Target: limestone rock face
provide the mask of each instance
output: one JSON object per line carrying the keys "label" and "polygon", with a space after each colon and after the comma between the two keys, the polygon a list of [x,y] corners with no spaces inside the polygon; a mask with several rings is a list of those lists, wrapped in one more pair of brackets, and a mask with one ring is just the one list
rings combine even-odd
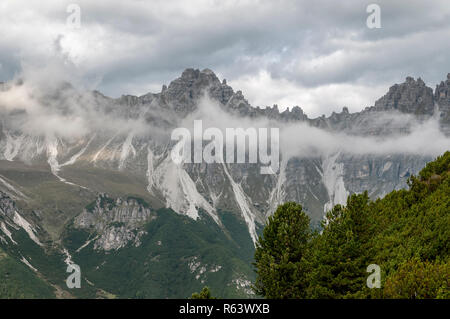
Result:
{"label": "limestone rock face", "polygon": [[[327,211],[337,204],[345,204],[349,195],[367,190],[372,200],[381,197],[393,190],[407,187],[407,178],[418,173],[434,156],[422,152],[401,153],[397,151],[367,152],[364,143],[405,136],[430,119],[432,124],[439,120],[441,132],[450,136],[450,75],[436,87],[435,93],[420,79],[407,78],[404,83],[396,84],[380,99],[360,112],[351,113],[345,106],[328,116],[309,118],[298,105],[285,109],[277,105],[252,107],[241,91],[235,90],[209,70],[186,69],[177,79],[162,87],[161,91],[140,96],[124,95],[119,98],[110,98],[98,92],[79,92],[69,85],[62,85],[49,92],[33,95],[34,102],[44,105],[50,114],[62,115],[69,119],[78,118],[80,109],[97,118],[78,134],[40,134],[22,128],[21,123],[26,123],[26,111],[3,113],[0,123],[0,246],[5,247],[30,267],[42,268],[33,262],[49,258],[34,258],[35,244],[47,249],[63,244],[66,263],[75,262],[84,263],[83,257],[88,252],[92,271],[105,272],[108,282],[117,269],[112,269],[131,256],[140,256],[145,269],[132,282],[142,281],[142,287],[154,284],[153,277],[170,278],[168,262],[179,270],[187,269],[185,280],[190,274],[195,282],[206,284],[210,273],[220,272],[229,273],[219,287],[231,286],[249,296],[251,267],[244,273],[234,271],[248,261],[258,234],[278,205],[292,200],[301,204],[315,226],[319,225]],[[170,135],[175,128],[188,126],[199,107],[199,101],[205,94],[223,111],[244,123],[268,123],[268,127],[289,128],[288,141],[311,142],[306,149],[290,150],[291,142],[281,148],[279,171],[274,174],[262,175],[260,163],[174,163],[171,154],[175,144]],[[318,141],[322,135],[360,141],[353,152],[353,145],[338,147]],[[184,235],[171,242],[172,230]],[[179,244],[185,234],[192,246]],[[21,84],[0,85],[0,90],[10,90],[8,86]],[[19,211],[14,201],[28,210]],[[170,294],[160,293],[159,297],[170,297]],[[319,132],[314,136],[308,136],[310,132]]]}
{"label": "limestone rock face", "polygon": [[438,104],[439,110],[441,112],[440,117],[441,115],[442,129],[448,134],[450,134],[450,128],[449,130],[450,122],[450,73],[448,73],[446,81],[442,81],[439,85],[436,86],[435,93],[434,97],[437,104]]}
{"label": "limestone rock face", "polygon": [[22,213],[19,213],[19,211],[14,200],[4,192],[0,191],[0,244],[8,244],[19,245],[14,238],[16,236],[13,234],[21,229],[25,231],[31,240],[41,247],[43,245],[39,239],[38,228],[33,221],[30,220],[23,217]]}
{"label": "limestone rock face", "polygon": [[140,228],[147,223],[156,218],[150,209],[136,199],[130,198],[125,200],[120,198],[115,200],[105,194],[100,194],[93,205],[86,209],[79,215],[75,218],[74,225],[76,228],[89,230],[95,233],[96,238],[94,246],[95,249],[110,250],[116,250],[124,247],[130,243],[136,246],[140,245],[140,238],[146,233]]}
{"label": "limestone rock face", "polygon": [[411,77],[407,77],[406,82],[399,85],[397,84],[391,87],[386,95],[375,102],[375,108],[378,110],[397,110],[401,112],[419,115],[432,115],[434,110],[433,92],[432,89],[426,86],[422,79],[418,78],[416,81]]}
{"label": "limestone rock face", "polygon": [[[392,190],[406,187],[408,176],[415,174],[433,157],[429,155],[393,154],[374,155],[366,154],[350,154],[340,151],[324,154],[281,155],[280,171],[272,175],[260,175],[260,164],[225,164],[187,163],[177,166],[172,162],[171,153],[174,143],[170,138],[170,132],[197,109],[199,99],[206,94],[224,111],[248,121],[263,120],[280,127],[297,123],[320,129],[327,133],[381,139],[408,134],[418,125],[440,113],[441,131],[450,136],[449,103],[450,76],[438,85],[434,93],[421,79],[407,78],[404,83],[393,85],[386,94],[370,106],[359,112],[352,113],[345,107],[327,117],[309,118],[298,105],[280,112],[278,105],[252,107],[241,91],[234,91],[225,80],[221,80],[209,69],[200,70],[189,68],[159,92],[138,96],[125,95],[115,100],[93,91],[88,101],[89,105],[123,120],[140,119],[152,134],[141,136],[133,131],[116,128],[111,132],[96,131],[75,141],[58,138],[52,140],[20,132],[7,121],[0,122],[0,160],[7,162],[23,161],[32,165],[50,166],[51,173],[64,184],[85,186],[96,193],[115,192],[115,187],[101,189],[112,183],[93,183],[64,174],[73,166],[82,171],[101,170],[95,177],[107,172],[109,179],[117,172],[135,187],[140,189],[159,205],[196,220],[208,216],[221,227],[220,212],[233,213],[244,222],[252,238],[256,238],[257,228],[262,226],[279,204],[289,200],[301,203],[316,224],[322,219],[326,210],[336,204],[344,204],[348,195],[368,190],[372,199],[382,196]],[[151,210],[129,199],[112,199],[102,194],[94,205],[76,218],[76,226],[97,232],[96,248],[108,250],[117,249],[129,244],[137,244],[142,225],[154,218]],[[162,136],[152,135],[157,127],[168,134]],[[292,139],[307,139],[311,137],[293,134]],[[67,107],[62,103],[52,101],[60,107]],[[0,190],[7,188],[0,182]]]}
{"label": "limestone rock face", "polygon": [[13,218],[16,210],[16,206],[15,203],[11,197],[10,197],[6,194],[0,191],[0,215],[2,215],[8,218]]}

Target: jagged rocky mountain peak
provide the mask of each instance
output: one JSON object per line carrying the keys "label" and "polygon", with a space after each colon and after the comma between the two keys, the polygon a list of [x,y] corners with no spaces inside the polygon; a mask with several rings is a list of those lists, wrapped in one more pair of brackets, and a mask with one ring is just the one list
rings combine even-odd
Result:
{"label": "jagged rocky mountain peak", "polygon": [[443,106],[448,106],[450,99],[450,72],[447,76],[447,80],[445,81],[441,81],[440,85],[436,85],[435,96],[436,101],[441,104],[442,102]]}
{"label": "jagged rocky mountain peak", "polygon": [[234,93],[231,87],[227,86],[226,81],[221,82],[213,71],[209,69],[205,69],[201,71],[197,69],[189,68],[183,71],[180,77],[172,81],[168,86],[164,86],[158,97],[161,105],[166,106],[171,109],[175,110],[175,112],[183,116],[187,115],[196,109],[196,102],[206,93],[213,98],[223,104],[227,103]]}
{"label": "jagged rocky mountain peak", "polygon": [[198,69],[188,68],[183,71],[181,77],[171,82],[169,86],[169,90],[172,88],[183,87],[187,88],[191,87],[196,89],[199,88],[205,88],[209,86],[220,86],[221,82],[213,71],[209,69],[205,69],[201,71]]}
{"label": "jagged rocky mountain peak", "polygon": [[407,77],[404,83],[391,86],[387,94],[375,102],[375,110],[396,110],[405,113],[420,115],[433,115],[434,109],[433,90],[425,85],[424,81],[420,77],[416,80],[411,77]]}
{"label": "jagged rocky mountain peak", "polygon": [[450,129],[447,127],[450,122],[450,73],[448,73],[446,81],[442,81],[439,85],[436,86],[435,95],[435,100],[439,108],[441,119],[442,126],[443,130],[450,134]]}
{"label": "jagged rocky mountain peak", "polygon": [[[124,95],[118,99],[105,100],[104,107],[120,120],[141,119],[145,128],[161,128],[165,135],[161,138],[149,130],[142,134],[132,129],[117,133],[90,131],[91,135],[72,141],[61,139],[50,140],[15,132],[16,128],[6,121],[0,123],[6,127],[0,131],[0,155],[5,161],[26,160],[32,164],[44,164],[50,166],[50,171],[56,179],[68,185],[79,185],[89,188],[96,192],[109,192],[116,195],[114,188],[102,189],[70,174],[71,169],[83,173],[84,165],[95,170],[100,168],[108,170],[112,173],[139,177],[139,189],[155,201],[173,209],[177,212],[198,219],[200,208],[217,221],[217,211],[226,208],[234,212],[254,212],[255,220],[262,220],[269,213],[265,207],[272,205],[275,197],[308,203],[308,211],[318,219],[322,217],[324,204],[333,196],[334,186],[339,187],[340,201],[345,199],[344,185],[348,192],[357,192],[363,189],[371,189],[374,197],[405,185],[405,176],[400,173],[412,160],[406,157],[393,161],[382,160],[374,166],[366,157],[347,159],[344,154],[334,158],[327,158],[336,154],[313,154],[310,162],[294,158],[280,170],[283,174],[263,178],[254,172],[254,167],[238,165],[227,167],[186,165],[180,168],[173,164],[170,157],[171,144],[167,142],[170,131],[199,105],[198,100],[206,92],[218,106],[238,117],[269,119],[271,125],[282,128],[286,123],[293,124],[297,122],[321,129],[326,133],[341,133],[349,136],[387,138],[412,131],[417,125],[416,118],[432,115],[436,100],[433,93],[421,80],[408,77],[404,83],[392,86],[387,94],[377,101],[373,107],[360,112],[350,113],[347,107],[326,117],[310,119],[298,105],[285,110],[277,105],[270,107],[251,107],[240,90],[236,92],[209,69],[200,70],[191,68],[186,70],[159,93],[140,96]],[[104,194],[100,194],[91,208],[109,212],[109,206],[139,206],[128,199],[123,203]],[[447,101],[448,83],[440,84],[439,103],[442,107]],[[384,174],[392,174],[386,177],[389,187],[380,191],[377,170]],[[284,173],[293,190],[291,196],[282,196]],[[329,162],[344,163],[341,172],[331,169],[323,173]],[[310,196],[305,185],[313,178],[317,187]],[[394,114],[396,120],[386,120],[392,111],[408,113],[414,116],[398,116]],[[409,170],[414,172],[428,159],[418,155],[419,162]],[[355,178],[347,176],[352,171],[361,180],[353,185]],[[341,176],[350,180],[335,183]],[[310,138],[304,135],[293,138]],[[9,189],[16,184],[3,187]],[[264,185],[255,189],[254,185]],[[443,129],[450,127],[443,124]]]}
{"label": "jagged rocky mountain peak", "polygon": [[201,70],[192,68],[187,68],[182,72],[180,77],[163,86],[160,93],[149,93],[139,97],[129,95],[125,95],[117,100],[118,104],[126,106],[145,105],[157,106],[164,109],[172,111],[182,119],[197,109],[199,99],[206,95],[219,104],[225,110],[240,116],[255,118],[260,117],[286,122],[310,121],[313,126],[326,128],[337,121],[349,123],[359,114],[375,111],[394,111],[416,116],[420,119],[424,119],[433,115],[436,107],[444,114],[440,116],[444,122],[449,116],[450,105],[449,93],[450,80],[443,81],[437,86],[435,92],[429,87],[425,83],[420,77],[416,79],[408,75],[403,83],[393,85],[385,95],[376,101],[373,107],[367,107],[362,112],[350,113],[348,108],[344,106],[340,112],[334,112],[328,117],[324,115],[310,120],[300,107],[296,106],[282,110],[278,105],[268,106],[252,106],[240,90],[234,91],[232,87],[228,85],[225,79],[220,80],[212,70],[208,69]]}

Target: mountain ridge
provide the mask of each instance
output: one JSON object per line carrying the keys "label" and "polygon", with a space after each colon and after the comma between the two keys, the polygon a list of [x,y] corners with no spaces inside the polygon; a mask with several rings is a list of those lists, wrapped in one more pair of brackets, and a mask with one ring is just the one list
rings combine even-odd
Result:
{"label": "mountain ridge", "polygon": [[[281,202],[292,201],[300,203],[311,218],[314,227],[318,227],[327,211],[337,204],[344,204],[349,195],[366,191],[373,200],[394,190],[406,188],[408,177],[416,174],[435,156],[435,152],[449,149],[448,95],[450,79],[440,84],[435,92],[419,79],[407,78],[405,83],[395,85],[371,107],[351,114],[345,107],[340,113],[309,119],[298,106],[280,113],[277,106],[264,109],[251,107],[241,91],[234,91],[224,80],[220,81],[211,70],[186,69],[181,76],[162,88],[160,93],[111,99],[98,92],[81,92],[68,85],[53,85],[50,91],[34,87],[31,91],[26,80],[17,84],[9,83],[0,93],[0,190],[15,201],[20,215],[39,231],[36,238],[43,244],[61,248],[52,258],[65,257],[57,263],[61,268],[70,253],[76,262],[84,263],[93,277],[104,283],[108,291],[122,291],[122,295],[136,297],[129,287],[125,290],[105,281],[109,272],[96,272],[106,260],[117,267],[127,254],[139,255],[139,249],[160,249],[176,267],[181,267],[192,288],[199,289],[204,282],[202,267],[189,270],[189,264],[218,266],[214,259],[219,257],[214,251],[220,247],[233,262],[223,266],[219,272],[211,272],[215,283],[229,287],[227,294],[233,296],[249,293],[248,285],[252,278],[247,264],[256,240],[267,219]],[[170,130],[214,112],[207,120],[212,124],[236,126],[260,125],[280,128],[282,145],[279,171],[271,175],[260,175],[260,163],[185,163],[179,166],[171,160],[171,152],[175,144],[170,138]],[[151,230],[162,236],[161,229],[168,229],[204,244],[204,256],[195,252],[200,246],[194,242],[187,251],[177,250],[175,255],[169,254],[177,245],[159,247]],[[145,213],[146,228],[119,218],[133,216],[129,208],[143,209],[139,201],[147,203],[149,211]],[[42,263],[35,265],[35,259],[41,260],[40,246],[25,233],[21,234],[27,247],[31,245],[33,259],[30,263],[34,268],[53,267]],[[168,289],[142,287],[145,295],[181,296]],[[28,100],[15,100],[9,105],[1,97],[9,92],[20,93],[26,91]],[[116,207],[107,209],[95,204],[101,194],[113,199]],[[3,248],[15,247],[6,238],[12,229],[6,226],[8,231],[0,230]],[[71,231],[69,239],[78,244],[65,251],[64,242],[68,227]],[[81,220],[88,221],[86,227],[70,228]],[[165,269],[156,267],[158,273],[171,280]],[[91,217],[89,211],[95,207],[98,211]],[[212,241],[208,236],[219,237],[220,241]],[[151,276],[143,267],[140,274]],[[235,272],[239,264],[245,272]],[[207,237],[196,237],[197,230]],[[150,219],[156,211],[159,217]],[[206,106],[201,103],[207,95]],[[116,260],[109,255],[121,256]]]}
{"label": "mountain ridge", "polygon": [[[442,81],[437,85],[434,93],[431,87],[426,86],[425,82],[420,77],[416,80],[410,76],[405,77],[405,82],[392,85],[386,94],[375,101],[373,106],[368,106],[360,111],[350,113],[347,107],[343,106],[341,112],[333,111],[331,115],[327,117],[323,115],[315,118],[308,118],[300,106],[287,107],[284,111],[280,112],[277,105],[261,107],[262,106],[251,106],[240,90],[234,92],[233,88],[228,85],[225,78],[221,82],[215,73],[211,70],[207,68],[202,70],[191,68],[187,68],[182,73],[180,77],[170,82],[169,86],[163,85],[161,92],[157,93],[148,93],[139,96],[129,95],[123,95],[115,100],[122,102],[125,101],[129,102],[133,101],[148,102],[150,97],[154,98],[161,95],[180,97],[187,89],[194,88],[192,97],[198,97],[200,91],[209,87],[214,87],[211,96],[217,98],[223,104],[227,105],[231,98],[235,98],[241,102],[237,105],[233,104],[228,106],[239,109],[245,107],[255,109],[258,111],[247,111],[252,115],[256,114],[270,116],[270,115],[284,119],[290,118],[300,120],[308,119],[313,120],[317,120],[323,118],[329,119],[338,114],[350,114],[360,113],[364,111],[383,111],[397,109],[403,113],[411,113],[419,115],[432,115],[434,111],[434,102],[439,102],[444,105],[438,110],[447,112],[450,104],[450,95],[449,91],[450,83],[450,73],[447,74],[447,81]],[[415,93],[417,96],[408,96]],[[401,107],[398,107],[399,102]]]}

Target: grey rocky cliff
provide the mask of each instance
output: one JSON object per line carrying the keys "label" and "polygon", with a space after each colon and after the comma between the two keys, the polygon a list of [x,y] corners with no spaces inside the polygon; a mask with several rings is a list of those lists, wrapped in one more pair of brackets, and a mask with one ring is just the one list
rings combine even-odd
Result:
{"label": "grey rocky cliff", "polygon": [[407,77],[406,82],[399,85],[392,86],[387,94],[375,102],[375,110],[398,110],[404,113],[410,113],[418,115],[432,115],[434,111],[434,107],[433,90],[425,85],[422,79],[418,78],[416,81],[411,77]]}
{"label": "grey rocky cliff", "polygon": [[[139,136],[133,132],[122,132],[116,127],[117,133],[97,132],[76,141],[57,139],[53,144],[41,137],[23,135],[7,127],[1,127],[3,136],[0,140],[0,158],[10,161],[20,161],[52,166],[53,172],[64,177],[65,167],[58,164],[70,162],[74,157],[79,169],[99,170],[123,174],[128,179],[140,181],[139,186],[162,205],[171,208],[176,212],[197,219],[205,215],[210,217],[220,226],[219,212],[235,214],[247,224],[250,233],[255,237],[258,226],[263,226],[267,217],[273,213],[277,205],[288,200],[301,203],[316,224],[323,218],[324,212],[335,204],[344,204],[348,195],[368,190],[372,198],[382,196],[391,190],[405,187],[409,176],[416,173],[433,157],[426,155],[394,154],[376,155],[371,154],[353,155],[339,152],[328,154],[282,157],[280,172],[273,175],[260,175],[258,165],[248,164],[193,164],[175,165],[171,159],[170,152],[173,145],[169,135],[158,138],[153,130],[151,136]],[[435,94],[421,79],[407,78],[404,83],[392,86],[387,94],[361,112],[351,113],[345,107],[327,117],[310,118],[297,106],[281,112],[276,105],[264,108],[251,106],[241,91],[234,91],[224,80],[220,81],[211,70],[186,69],[181,75],[158,93],[150,93],[139,97],[127,95],[116,99],[109,98],[98,92],[92,92],[85,102],[108,113],[124,119],[144,119],[148,128],[163,128],[170,133],[180,122],[197,109],[198,99],[207,93],[225,112],[249,119],[266,119],[280,127],[288,124],[299,123],[318,128],[333,134],[343,134],[381,139],[393,136],[401,136],[410,132],[420,123],[436,115],[437,110],[444,114],[440,120],[442,132],[449,132],[448,112],[450,79],[437,86]],[[87,210],[77,218],[78,227],[91,228],[100,234],[95,247],[106,250],[117,249],[129,243],[138,244],[136,231],[140,224],[152,218],[150,210],[139,211],[139,205],[123,202],[119,204],[114,199],[114,207],[110,209],[99,204],[91,212]],[[95,184],[85,184],[87,180],[79,179],[76,183],[98,192],[113,192],[115,189],[102,189]],[[298,135],[291,138],[306,138]]]}
{"label": "grey rocky cliff", "polygon": [[[151,105],[169,111],[174,112],[177,116],[182,118],[196,110],[196,103],[200,97],[206,94],[220,103],[225,111],[240,116],[254,118],[265,118],[282,122],[305,122],[312,126],[334,131],[346,131],[361,134],[366,129],[368,134],[391,134],[385,123],[369,123],[381,113],[394,112],[412,115],[419,120],[427,119],[435,113],[435,102],[442,104],[439,110],[447,113],[449,100],[446,92],[449,81],[441,83],[434,94],[432,89],[426,86],[422,79],[418,78],[407,77],[404,83],[393,85],[385,96],[376,101],[374,106],[368,107],[361,112],[349,113],[348,108],[344,107],[340,113],[334,112],[328,117],[309,118],[299,106],[288,107],[281,113],[277,105],[263,107],[259,106],[252,107],[246,99],[241,91],[235,91],[227,85],[226,80],[220,81],[212,71],[208,69],[202,70],[186,69],[179,78],[173,81],[159,93],[146,95],[139,97],[122,97],[115,102],[129,109],[136,108],[136,105]],[[393,127],[393,131],[398,131],[398,127]]]}
{"label": "grey rocky cliff", "polygon": [[24,218],[22,213],[19,213],[19,211],[14,200],[4,192],[0,191],[0,244],[10,244],[19,245],[14,239],[14,233],[22,229],[26,232],[30,239],[38,245],[42,246],[41,240],[37,237],[40,235],[46,235],[39,228],[34,221],[32,221],[28,218]]}
{"label": "grey rocky cliff", "polygon": [[450,135],[450,73],[448,73],[446,81],[442,81],[439,85],[436,86],[434,98],[439,108],[441,120],[441,129],[446,132],[447,135]]}
{"label": "grey rocky cliff", "polygon": [[119,249],[124,247],[130,243],[137,247],[140,245],[140,238],[146,233],[141,228],[156,217],[150,209],[137,199],[131,198],[126,199],[118,198],[114,200],[106,194],[101,194],[97,197],[96,201],[75,218],[74,223],[75,228],[88,230],[94,233],[95,238],[94,249],[101,249],[106,251]]}
{"label": "grey rocky cliff", "polygon": [[5,218],[13,219],[16,211],[17,210],[16,205],[13,199],[5,193],[1,191],[0,192],[0,215],[1,215]]}

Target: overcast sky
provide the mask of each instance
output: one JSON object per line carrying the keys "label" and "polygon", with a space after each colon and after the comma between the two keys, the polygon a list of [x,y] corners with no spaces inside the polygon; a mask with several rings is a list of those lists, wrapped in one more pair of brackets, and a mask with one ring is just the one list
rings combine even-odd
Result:
{"label": "overcast sky", "polygon": [[[403,82],[406,76],[420,77],[432,88],[450,73],[450,4],[448,0],[360,1],[353,0],[329,1],[316,0],[312,1],[258,1],[254,0],[234,1],[213,0],[163,1],[122,1],[0,0],[0,81],[7,81],[20,73],[24,65],[39,66],[43,71],[62,55],[67,63],[75,65],[77,74],[89,88],[97,89],[110,96],[117,97],[123,94],[141,95],[150,92],[159,92],[161,87],[177,77],[188,67],[212,69],[221,79],[225,77],[234,90],[241,90],[252,105],[263,106],[277,104],[282,108],[300,105],[308,115],[313,116],[339,111],[346,105],[354,112],[373,104],[392,84]],[[381,7],[381,28],[369,29],[366,24],[367,16],[366,7],[375,2]],[[73,28],[67,25],[67,6],[75,2],[81,9],[81,28]],[[49,73],[42,71],[42,81],[49,81]]]}

